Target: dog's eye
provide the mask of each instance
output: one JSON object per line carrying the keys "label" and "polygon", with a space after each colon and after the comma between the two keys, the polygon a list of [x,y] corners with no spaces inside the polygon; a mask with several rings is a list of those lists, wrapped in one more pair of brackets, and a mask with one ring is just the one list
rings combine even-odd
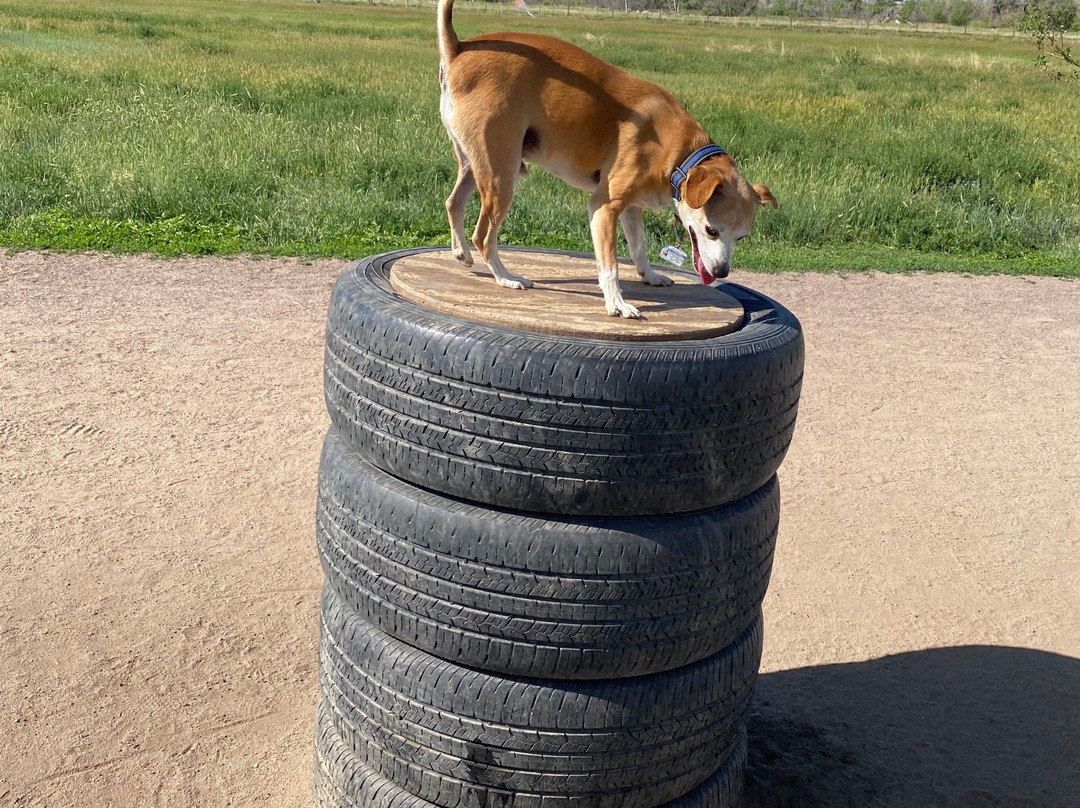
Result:
{"label": "dog's eye", "polygon": [[711,227],[707,226],[705,229],[706,235],[711,239],[715,239],[719,238],[719,234],[717,230]]}

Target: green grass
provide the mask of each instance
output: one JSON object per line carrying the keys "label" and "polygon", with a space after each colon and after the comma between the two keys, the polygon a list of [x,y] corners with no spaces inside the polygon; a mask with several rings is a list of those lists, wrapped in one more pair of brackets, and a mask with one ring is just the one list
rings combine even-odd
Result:
{"label": "green grass", "polygon": [[[349,257],[411,245],[449,240],[443,205],[457,169],[439,119],[433,10],[303,2],[0,0],[0,246],[176,254],[257,253]],[[670,88],[737,161],[750,181],[767,183],[782,203],[779,212],[764,211],[736,254],[736,265],[747,268],[931,270],[1080,275],[1080,94],[1075,86],[1043,78],[1022,39],[858,33],[845,34],[691,25],[625,18],[613,20],[475,13],[462,3],[455,17],[463,35],[506,29],[542,31],[571,40],[617,65]],[[590,250],[583,194],[536,170],[520,184],[501,242]],[[670,214],[647,217],[652,255],[670,238]]]}

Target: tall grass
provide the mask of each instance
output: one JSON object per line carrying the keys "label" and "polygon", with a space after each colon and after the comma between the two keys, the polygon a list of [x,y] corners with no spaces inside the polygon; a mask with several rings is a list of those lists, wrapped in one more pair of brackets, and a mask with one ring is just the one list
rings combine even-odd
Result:
{"label": "tall grass", "polygon": [[[433,11],[299,2],[159,0],[0,2],[0,246],[182,253],[259,253],[348,256],[449,239],[443,203],[457,169],[439,121]],[[854,35],[661,24],[648,21],[483,15],[462,9],[455,17],[463,35],[498,29],[541,31],[572,40],[606,60],[672,89],[717,140],[735,155],[745,176],[769,185],[782,204],[778,212],[763,212],[735,261],[745,267],[939,269],[1080,275],[1080,92],[1042,78],[1020,41],[938,36]],[[590,249],[582,194],[536,170],[521,183],[501,239],[508,243]],[[653,253],[670,235],[669,215],[647,219]]]}

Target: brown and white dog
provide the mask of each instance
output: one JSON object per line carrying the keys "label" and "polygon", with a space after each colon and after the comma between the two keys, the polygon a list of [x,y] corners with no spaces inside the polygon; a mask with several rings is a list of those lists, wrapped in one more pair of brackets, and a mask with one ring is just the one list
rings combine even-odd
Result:
{"label": "brown and white dog", "polygon": [[450,136],[459,164],[458,180],[446,203],[451,228],[453,254],[468,267],[473,263],[464,233],[464,208],[475,189],[480,191],[481,209],[472,240],[499,285],[524,290],[533,282],[507,272],[498,255],[497,234],[510,206],[517,178],[525,173],[524,160],[541,167],[575,187],[592,193],[588,203],[591,232],[607,314],[631,318],[640,317],[638,310],[624,300],[618,278],[616,222],[621,222],[637,272],[645,284],[663,286],[673,282],[651,269],[645,244],[642,208],[661,209],[675,199],[677,212],[691,236],[694,265],[704,284],[729,274],[734,243],[749,232],[758,206],[778,204],[766,186],[748,184],[739,174],[731,157],[718,148],[691,168],[688,158],[713,143],[705,131],[670,93],[650,82],[638,79],[564,41],[536,34],[495,33],[460,42],[452,24],[453,0],[439,0],[438,12],[442,120]]}

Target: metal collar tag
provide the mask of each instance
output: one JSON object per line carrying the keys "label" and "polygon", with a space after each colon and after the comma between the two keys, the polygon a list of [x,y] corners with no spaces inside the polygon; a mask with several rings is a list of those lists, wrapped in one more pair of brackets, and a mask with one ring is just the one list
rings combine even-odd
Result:
{"label": "metal collar tag", "polygon": [[695,151],[680,165],[673,170],[670,181],[673,188],[673,196],[676,201],[681,201],[680,186],[686,178],[689,171],[708,157],[727,153],[724,149],[714,144],[710,144]]}

